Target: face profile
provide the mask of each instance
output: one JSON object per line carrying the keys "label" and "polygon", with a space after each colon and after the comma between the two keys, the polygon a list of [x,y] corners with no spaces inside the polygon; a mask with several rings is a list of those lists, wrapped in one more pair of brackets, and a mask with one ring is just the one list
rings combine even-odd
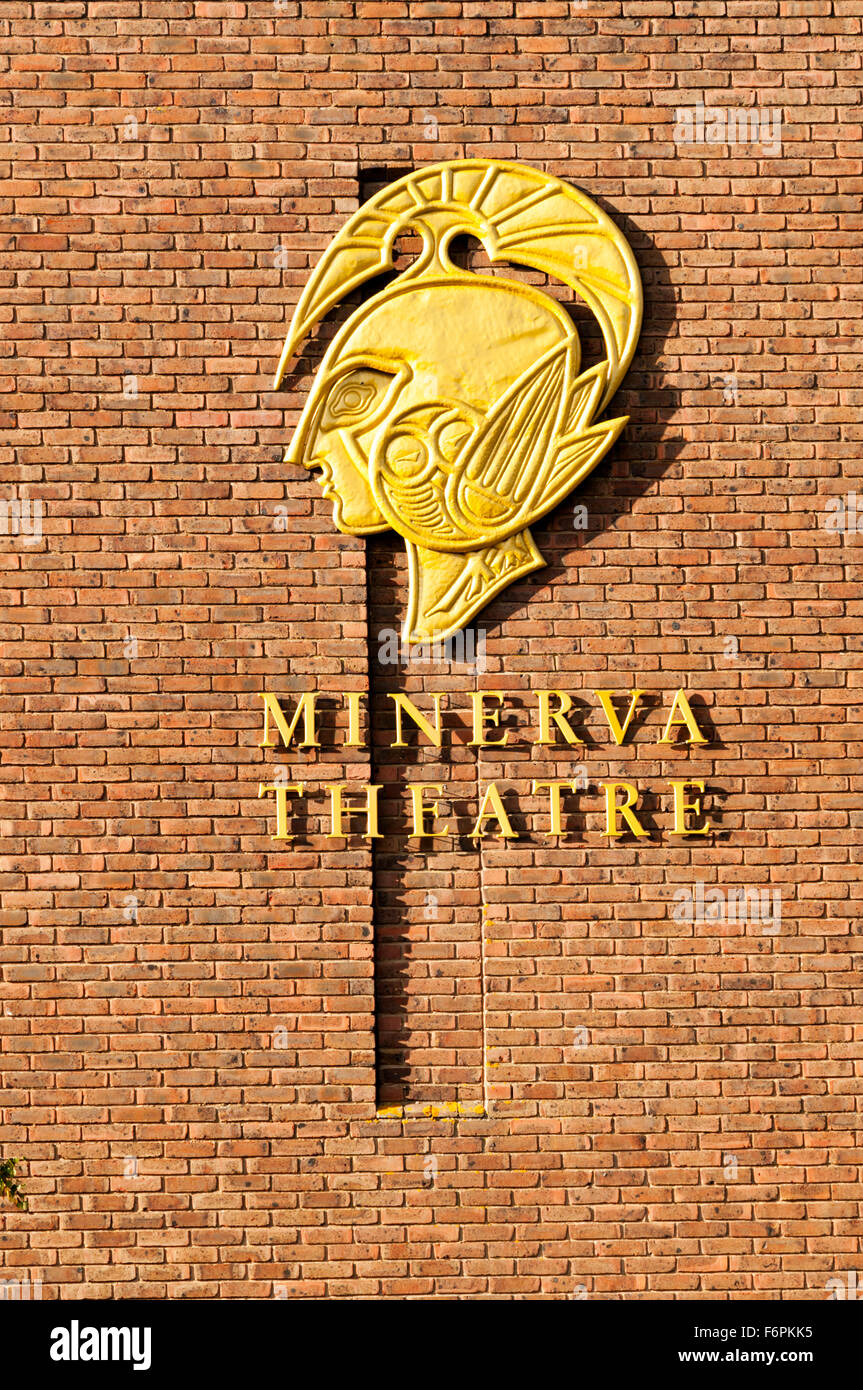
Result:
{"label": "face profile", "polygon": [[333,502],[333,518],[337,528],[348,534],[362,535],[387,528],[387,522],[375,505],[369,484],[367,451],[369,436],[391,391],[395,376],[357,364],[328,381],[312,427],[302,439],[300,429],[290,459],[318,473],[323,495]]}
{"label": "face profile", "polygon": [[[600,208],[559,180],[524,166],[468,159],[431,167],[402,179],[365,204],[328,247],[297,307],[275,379],[279,385],[288,362],[313,325],[350,290],[391,264],[393,241],[409,227],[421,232],[424,250],[410,268],[351,315],[325,353],[285,459],[313,471],[332,506],[334,525],[347,534],[365,535],[391,528],[404,539],[408,557],[409,593],[404,635],[407,642],[442,641],[460,629],[503,587],[544,564],[528,529],[597,466],[627,420],[595,421],[631,361],[640,324],[641,294],[638,273],[627,244]],[[580,344],[572,320],[555,300],[530,284],[458,270],[449,260],[448,245],[463,230],[481,239],[491,259],[505,259],[547,270],[579,290],[598,316],[608,357],[580,372]]]}

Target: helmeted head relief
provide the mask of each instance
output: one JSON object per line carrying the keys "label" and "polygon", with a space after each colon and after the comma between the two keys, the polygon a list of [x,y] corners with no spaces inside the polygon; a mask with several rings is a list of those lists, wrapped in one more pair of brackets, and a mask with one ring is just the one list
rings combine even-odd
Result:
{"label": "helmeted head relief", "polygon": [[[485,160],[465,160],[429,167],[393,184],[362,206],[332,243],[313,274],[294,315],[276,375],[278,387],[288,362],[314,324],[351,289],[391,266],[395,238],[409,228],[420,231],[424,250],[408,270],[353,313],[326,351],[285,460],[321,471],[322,490],[332,501],[336,527],[352,535],[392,529],[405,538],[411,582],[404,637],[411,642],[442,641],[464,626],[501,588],[544,563],[527,528],[552,508],[597,465],[626,422],[626,417],[594,424],[631,361],[641,321],[641,286],[631,251],[614,225],[591,200],[559,180],[524,166]],[[580,345],[572,320],[554,300],[528,284],[459,270],[448,259],[449,241],[463,231],[478,237],[492,260],[508,260],[543,270],[579,290],[600,321],[607,357],[580,375]]]}

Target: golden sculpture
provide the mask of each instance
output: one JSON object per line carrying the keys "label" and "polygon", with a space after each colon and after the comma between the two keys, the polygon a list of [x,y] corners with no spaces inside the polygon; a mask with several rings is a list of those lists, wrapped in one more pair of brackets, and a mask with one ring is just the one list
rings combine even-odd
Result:
{"label": "golden sculpture", "polygon": [[[393,266],[393,243],[410,228],[421,234],[423,249],[413,264],[353,313],[324,356],[284,461],[320,470],[323,494],[332,500],[334,523],[344,533],[362,535],[393,528],[407,544],[410,592],[403,636],[408,643],[443,641],[464,626],[500,589],[544,564],[528,528],[592,471],[620,433],[628,417],[593,423],[614,394],[631,361],[641,324],[642,288],[634,258],[622,234],[595,203],[562,180],[521,164],[470,158],[424,168],[390,185],[361,206],[331,243],[312,275],[295,310],[273,383],[278,389],[290,360],[315,324],[350,291]],[[578,291],[598,319],[607,356],[580,373],[580,342],[571,318],[557,302],[530,285],[458,269],[448,257],[450,242],[461,232],[476,236],[492,261],[510,261],[546,272]]]}

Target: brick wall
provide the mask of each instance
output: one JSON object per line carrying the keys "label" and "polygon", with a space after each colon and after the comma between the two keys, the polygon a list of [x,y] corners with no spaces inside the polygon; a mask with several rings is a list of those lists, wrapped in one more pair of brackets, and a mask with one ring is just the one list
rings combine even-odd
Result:
{"label": "brick wall", "polygon": [[[41,1277],[44,1296],[824,1298],[827,1278],[859,1267],[863,1014],[860,980],[860,544],[848,497],[860,483],[860,0],[356,3],[7,0],[0,14],[2,496],[42,500],[42,534],[2,534],[2,1155],[21,1158],[32,1210],[0,1213],[0,1258],[6,1277]],[[368,542],[337,533],[316,482],[279,462],[333,321],[312,341],[283,393],[269,390],[288,319],[311,267],[366,188],[414,165],[470,154],[517,158],[568,178],[603,204],[629,238],[644,278],[646,327],[616,408],[631,424],[586,485],[534,531],[548,564],[483,611],[487,670],[382,668],[375,644],[404,612],[404,553],[391,535]],[[274,802],[256,791],[281,766],[310,783],[381,781],[387,789],[383,842],[328,842],[313,798],[291,846],[273,842]],[[498,778],[521,838],[454,841],[421,857],[392,833],[400,779],[446,781],[456,817]],[[569,811],[564,839],[549,839],[530,780],[571,770],[573,755],[526,741],[533,690],[568,689],[587,718],[586,792]],[[782,925],[676,920],[674,892],[695,884],[780,890]],[[675,110],[699,103],[783,116],[778,143],[674,142]],[[261,749],[261,691],[325,694],[319,753]],[[387,693],[448,690],[448,748],[389,750]],[[463,734],[468,691],[478,686],[510,695],[508,748],[469,750]],[[651,838],[604,840],[599,781],[636,780]],[[706,779],[712,835],[670,838],[667,778]],[[706,748],[656,746],[671,692],[685,686],[712,736]],[[646,689],[645,719],[623,748],[612,744],[592,690]],[[341,690],[365,691],[374,714],[370,748],[342,749]]]}

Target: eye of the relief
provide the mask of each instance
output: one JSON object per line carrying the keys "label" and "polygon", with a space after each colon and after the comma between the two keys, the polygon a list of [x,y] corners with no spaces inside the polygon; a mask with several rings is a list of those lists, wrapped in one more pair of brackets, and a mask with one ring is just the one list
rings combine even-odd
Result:
{"label": "eye of the relief", "polygon": [[336,420],[360,418],[377,394],[375,385],[360,378],[352,377],[341,382],[335,387],[330,399],[329,408],[331,416]]}

